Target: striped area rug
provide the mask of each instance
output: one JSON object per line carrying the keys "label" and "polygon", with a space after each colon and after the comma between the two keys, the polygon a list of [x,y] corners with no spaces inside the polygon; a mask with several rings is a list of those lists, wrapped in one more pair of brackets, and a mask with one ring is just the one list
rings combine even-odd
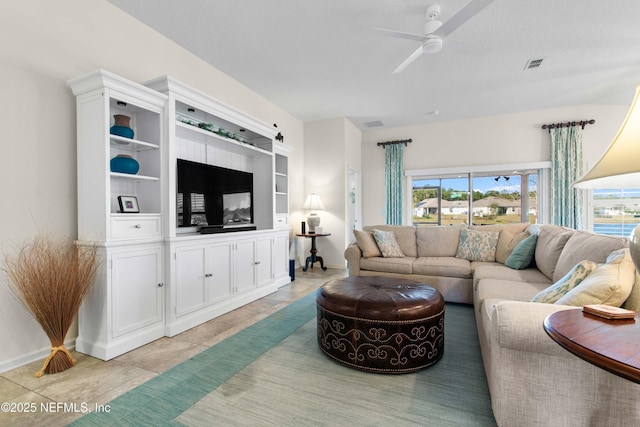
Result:
{"label": "striped area rug", "polygon": [[330,359],[319,350],[316,340],[315,297],[315,292],[301,299],[110,402],[110,413],[91,413],[76,421],[73,426],[161,426],[165,425],[210,426],[495,426],[479,348],[473,310],[470,306],[447,304],[445,315],[445,348],[443,357],[437,364],[412,374],[388,375],[363,372],[343,366]]}

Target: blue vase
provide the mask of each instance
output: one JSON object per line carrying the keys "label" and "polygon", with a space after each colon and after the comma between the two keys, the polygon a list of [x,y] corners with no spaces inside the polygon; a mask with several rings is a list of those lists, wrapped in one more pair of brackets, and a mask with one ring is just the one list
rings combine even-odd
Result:
{"label": "blue vase", "polygon": [[115,125],[110,128],[110,133],[113,135],[121,136],[126,138],[133,139],[134,133],[133,129],[123,126],[115,126]]}
{"label": "blue vase", "polygon": [[136,160],[129,156],[125,155],[118,155],[110,160],[110,168],[112,172],[131,174],[136,174],[139,170],[139,164]]}
{"label": "blue vase", "polygon": [[131,118],[129,116],[118,114],[114,115],[114,125],[110,129],[110,133],[114,135],[121,136],[126,138],[133,139],[134,135],[134,131],[129,127]]}

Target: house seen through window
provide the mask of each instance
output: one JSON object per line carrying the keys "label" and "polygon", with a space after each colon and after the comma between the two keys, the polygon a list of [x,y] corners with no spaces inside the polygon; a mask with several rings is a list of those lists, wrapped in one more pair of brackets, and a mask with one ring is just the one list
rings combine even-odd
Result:
{"label": "house seen through window", "polygon": [[538,219],[538,203],[537,190],[539,178],[538,169],[518,172],[495,172],[479,174],[473,173],[431,177],[412,177],[412,221],[414,225],[440,225],[471,224],[475,225],[524,222],[536,223]]}

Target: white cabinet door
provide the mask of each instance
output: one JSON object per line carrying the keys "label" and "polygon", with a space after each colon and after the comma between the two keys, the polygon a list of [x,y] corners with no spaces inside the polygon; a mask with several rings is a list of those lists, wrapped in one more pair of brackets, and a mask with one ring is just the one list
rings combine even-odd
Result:
{"label": "white cabinet door", "polygon": [[163,275],[162,271],[163,261],[162,256],[163,248],[154,248],[112,253],[112,259],[111,283],[112,289],[113,325],[113,338],[164,322]]}
{"label": "white cabinet door", "polygon": [[256,263],[255,253],[256,241],[252,239],[250,240],[238,240],[236,244],[235,259],[235,277],[236,293],[241,293],[255,288],[256,283],[255,278],[255,261]]}
{"label": "white cabinet door", "polygon": [[278,279],[289,275],[289,238],[287,234],[277,234],[274,238],[272,258],[273,266],[272,266],[274,278]]}
{"label": "white cabinet door", "polygon": [[207,248],[207,274],[211,274],[207,278],[207,285],[209,293],[209,304],[213,304],[224,300],[230,297],[233,291],[232,284],[232,249],[233,247],[231,243],[225,243]]}
{"label": "white cabinet door", "polygon": [[208,305],[207,284],[206,278],[209,273],[206,268],[206,247],[182,247],[176,249],[176,279],[178,284],[176,290],[175,313],[177,317],[187,314],[200,309]]}
{"label": "white cabinet door", "polygon": [[268,284],[272,278],[272,263],[271,256],[273,239],[270,237],[265,238],[256,239],[256,259],[255,263],[256,283],[258,287]]}

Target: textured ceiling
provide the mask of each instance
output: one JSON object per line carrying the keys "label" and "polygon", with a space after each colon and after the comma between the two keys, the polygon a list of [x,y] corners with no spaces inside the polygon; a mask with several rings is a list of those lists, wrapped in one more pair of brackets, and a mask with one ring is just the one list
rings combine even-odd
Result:
{"label": "textured ceiling", "polygon": [[[387,128],[580,104],[629,104],[640,79],[640,0],[593,1],[589,0],[496,0],[446,38],[441,52],[422,56],[400,74],[390,73],[419,46],[419,42],[387,36],[371,28],[378,27],[423,34],[426,5],[439,4],[442,10],[440,20],[445,21],[466,5],[469,0],[319,0],[109,0],[114,4],[303,121],[348,117],[360,128],[367,129],[365,123],[380,120]],[[524,70],[527,60],[545,58],[538,69]]]}

